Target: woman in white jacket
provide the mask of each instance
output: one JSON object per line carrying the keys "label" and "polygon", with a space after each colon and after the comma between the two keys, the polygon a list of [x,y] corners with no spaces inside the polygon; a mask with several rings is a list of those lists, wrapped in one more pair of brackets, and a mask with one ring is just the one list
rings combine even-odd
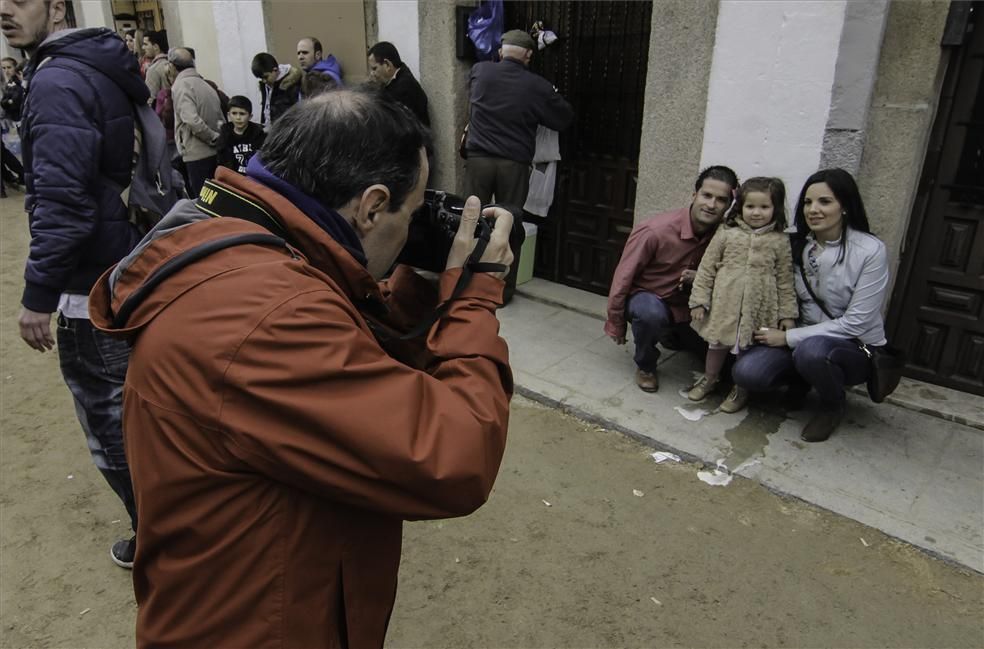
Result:
{"label": "woman in white jacket", "polygon": [[845,386],[862,384],[868,379],[869,361],[858,342],[874,347],[886,344],[881,308],[887,291],[889,277],[885,245],[870,230],[864,206],[854,178],[845,170],[836,168],[817,171],[805,181],[795,212],[796,232],[792,237],[795,284],[800,307],[800,318],[796,327],[788,330],[768,329],[757,331],[754,338],[759,344],[740,357],[733,369],[735,384],[748,391],[766,391],[788,386],[788,404],[791,409],[801,407],[810,388],[816,390],[822,406],[804,427],[800,437],[806,442],[821,442],[829,438],[843,418],[846,400]]}

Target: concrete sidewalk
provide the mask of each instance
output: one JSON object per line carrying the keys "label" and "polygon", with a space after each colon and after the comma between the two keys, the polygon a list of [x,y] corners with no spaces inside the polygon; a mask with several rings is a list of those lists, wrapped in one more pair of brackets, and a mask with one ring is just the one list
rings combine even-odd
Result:
{"label": "concrete sidewalk", "polygon": [[540,280],[521,285],[512,303],[498,313],[507,342],[518,391],[638,438],[656,447],[713,465],[720,460],[736,474],[856,520],[980,572],[984,572],[984,429],[984,399],[971,395],[949,394],[933,386],[907,384],[906,391],[918,395],[921,389],[935,395],[930,404],[952,399],[954,408],[931,415],[916,401],[907,407],[886,403],[877,406],[858,394],[850,394],[847,417],[837,433],[824,444],[805,444],[798,438],[815,400],[804,411],[787,412],[778,400],[763,395],[742,412],[729,414],[716,410],[725,393],[716,394],[701,403],[690,402],[682,392],[702,370],[702,360],[686,353],[665,352],[660,362],[660,391],[650,395],[635,386],[631,343],[618,347],[602,333],[605,298]]}

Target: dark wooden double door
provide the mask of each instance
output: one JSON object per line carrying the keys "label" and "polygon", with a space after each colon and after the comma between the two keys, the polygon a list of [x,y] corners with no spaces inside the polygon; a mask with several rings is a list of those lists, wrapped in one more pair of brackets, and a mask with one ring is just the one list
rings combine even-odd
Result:
{"label": "dark wooden double door", "polygon": [[918,193],[899,280],[895,288],[889,319],[889,338],[908,352],[907,376],[984,396],[984,2],[972,3],[961,45],[952,53]]}
{"label": "dark wooden double door", "polygon": [[535,270],[535,276],[605,295],[626,240],[632,229],[650,33],[652,2],[505,2],[505,29],[528,29],[538,20],[560,37],[556,43],[535,54],[530,68],[554,84],[575,109],[575,124],[561,135],[561,152],[555,200],[547,219],[531,219],[539,225]]}

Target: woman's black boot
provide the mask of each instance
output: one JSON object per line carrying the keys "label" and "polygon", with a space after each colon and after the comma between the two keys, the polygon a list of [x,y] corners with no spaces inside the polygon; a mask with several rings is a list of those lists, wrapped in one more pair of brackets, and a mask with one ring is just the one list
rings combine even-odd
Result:
{"label": "woman's black boot", "polygon": [[841,402],[836,404],[822,404],[822,410],[813,416],[803,429],[801,436],[801,440],[812,443],[826,441],[836,429],[842,421],[845,410],[846,402]]}

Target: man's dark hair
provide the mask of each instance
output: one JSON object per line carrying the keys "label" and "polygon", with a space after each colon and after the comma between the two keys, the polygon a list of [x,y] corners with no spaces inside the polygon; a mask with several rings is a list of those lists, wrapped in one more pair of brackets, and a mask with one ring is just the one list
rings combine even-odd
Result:
{"label": "man's dark hair", "polygon": [[733,191],[737,190],[739,183],[737,175],[731,168],[721,165],[714,165],[708,167],[701,171],[694,185],[694,190],[699,191],[705,179],[709,179],[725,182],[731,187]]}
{"label": "man's dark hair", "polygon": [[303,40],[309,40],[312,44],[313,52],[323,52],[323,48],[321,43],[318,39],[314,37],[309,36],[302,39]]}
{"label": "man's dark hair", "polygon": [[278,63],[275,57],[271,54],[263,52],[255,55],[251,64],[251,70],[254,77],[259,78],[278,67]]}
{"label": "man's dark hair", "polygon": [[373,184],[386,185],[390,191],[389,211],[399,209],[418,182],[421,172],[420,151],[428,144],[429,133],[400,102],[387,101],[376,91],[366,88],[335,90],[295,104],[273,125],[259,155],[263,163],[269,171],[332,208],[340,208]]}
{"label": "man's dark hair", "polygon": [[150,43],[155,45],[160,48],[161,52],[166,53],[169,49],[168,44],[166,30],[161,30],[159,31],[147,31],[144,35]]}
{"label": "man's dark hair", "polygon": [[236,108],[242,109],[251,114],[252,114],[252,102],[248,97],[240,95],[230,97],[228,105],[229,109]]}
{"label": "man's dark hair", "polygon": [[377,63],[381,63],[385,60],[389,60],[395,68],[403,68],[403,63],[397,49],[392,43],[384,41],[376,44],[369,49],[368,54],[374,57]]}

